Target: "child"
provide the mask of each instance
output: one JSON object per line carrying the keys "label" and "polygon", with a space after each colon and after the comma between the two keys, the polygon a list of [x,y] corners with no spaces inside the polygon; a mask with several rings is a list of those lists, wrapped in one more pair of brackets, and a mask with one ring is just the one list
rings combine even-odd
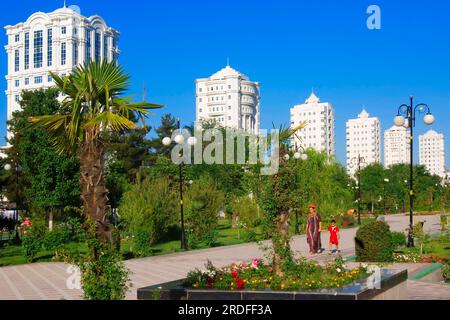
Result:
{"label": "child", "polygon": [[336,247],[336,252],[339,253],[339,239],[340,241],[339,227],[336,226],[336,221],[334,220],[332,220],[331,225],[328,229],[328,230],[330,233],[329,247],[330,251],[329,254],[331,255],[333,252],[333,245],[337,246]]}

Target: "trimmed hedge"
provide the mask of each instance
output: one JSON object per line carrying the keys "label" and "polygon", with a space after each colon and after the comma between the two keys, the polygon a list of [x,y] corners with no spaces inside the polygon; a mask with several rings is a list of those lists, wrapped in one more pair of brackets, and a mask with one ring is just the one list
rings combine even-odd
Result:
{"label": "trimmed hedge", "polygon": [[380,221],[374,221],[360,228],[357,232],[355,240],[356,256],[356,261],[361,262],[393,262],[393,247],[392,238],[389,226],[387,223]]}

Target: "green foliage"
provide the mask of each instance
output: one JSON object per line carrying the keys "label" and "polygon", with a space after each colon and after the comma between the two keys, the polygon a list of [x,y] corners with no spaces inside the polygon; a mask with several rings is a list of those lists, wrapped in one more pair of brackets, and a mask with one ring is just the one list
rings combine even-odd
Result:
{"label": "green foliage", "polygon": [[139,234],[141,246],[140,250],[145,251],[143,247],[152,245],[162,238],[167,232],[169,228],[177,222],[178,204],[176,191],[172,189],[167,178],[159,178],[155,180],[147,177],[144,181],[138,182],[127,192],[124,195],[119,208],[119,212],[123,220],[121,223],[125,229],[127,234],[137,236]]}
{"label": "green foliage", "polygon": [[417,222],[413,227],[412,233],[415,239],[416,239],[420,249],[420,254],[424,253],[423,252],[423,248],[429,237],[427,233],[424,230],[424,222]]}
{"label": "green foliage", "polygon": [[134,239],[134,251],[133,253],[137,256],[145,257],[148,256],[152,255],[151,243],[152,235],[151,230],[145,229],[141,229],[136,232]]}
{"label": "green foliage", "polygon": [[393,250],[391,234],[389,225],[381,221],[374,221],[360,228],[357,232],[355,240],[356,252],[356,259],[360,262],[389,262],[393,261]]}
{"label": "green foliage", "polygon": [[442,231],[446,231],[448,226],[448,215],[443,214],[440,216],[441,230]]}
{"label": "green foliage", "polygon": [[25,230],[25,233],[22,238],[22,246],[24,255],[29,262],[33,262],[34,259],[41,249],[43,244],[43,239],[45,239],[47,232],[47,228],[44,220],[40,219],[34,219],[31,229]]}
{"label": "green foliage", "polygon": [[406,237],[404,233],[402,232],[391,232],[391,244],[394,249],[405,246],[406,242]]}
{"label": "green foliage", "polygon": [[233,207],[234,212],[238,215],[240,222],[244,224],[248,228],[252,228],[257,225],[261,218],[259,208],[256,202],[248,196],[244,196],[239,198],[234,202]]}
{"label": "green foliage", "polygon": [[446,264],[448,265],[444,265],[442,269],[442,274],[444,278],[446,283],[450,283],[450,265]]}
{"label": "green foliage", "polygon": [[210,241],[215,238],[213,233],[218,224],[218,218],[219,210],[224,207],[224,195],[217,189],[213,180],[206,176],[204,176],[194,181],[192,185],[188,187],[186,194],[185,217],[187,238],[189,243],[192,244],[203,241]]}
{"label": "green foliage", "polygon": [[63,247],[70,241],[70,233],[69,229],[66,228],[61,226],[56,226],[52,231],[48,231],[45,236],[43,240],[43,245],[45,250],[52,251],[54,252]]}

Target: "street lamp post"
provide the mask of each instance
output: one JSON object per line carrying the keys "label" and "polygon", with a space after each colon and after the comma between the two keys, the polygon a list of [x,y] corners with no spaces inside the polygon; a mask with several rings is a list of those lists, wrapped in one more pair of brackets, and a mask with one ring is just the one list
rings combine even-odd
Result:
{"label": "street lamp post", "polygon": [[356,166],[357,166],[357,185],[356,187],[358,191],[358,197],[357,201],[358,205],[358,225],[361,225],[361,204],[362,200],[361,181],[361,165],[366,165],[365,159],[359,154],[358,153],[358,157],[352,158],[350,161],[350,167],[352,168]]}
{"label": "street lamp post", "polygon": [[399,127],[403,126],[410,129],[410,181],[409,179],[410,187],[409,193],[410,207],[410,224],[408,232],[408,247],[414,247],[413,228],[414,202],[414,181],[413,174],[414,152],[414,129],[416,122],[416,114],[419,113],[421,114],[426,113],[423,120],[426,125],[432,125],[435,121],[435,117],[432,115],[431,110],[427,104],[420,103],[414,106],[413,96],[411,96],[409,105],[405,104],[401,105],[398,110],[398,113],[394,120],[395,125]]}
{"label": "street lamp post", "polygon": [[[19,196],[20,198],[19,189],[19,173],[21,169],[20,165],[16,162],[14,169],[15,171],[15,201],[16,203],[14,213],[15,233],[15,240],[18,241],[20,240],[19,233],[18,225],[19,221],[19,202],[20,204]],[[7,171],[11,171],[13,168],[10,164],[6,164],[3,168]]]}
{"label": "street lamp post", "polygon": [[384,178],[383,191],[383,207],[384,215],[388,214],[387,213],[386,203],[387,197],[386,190],[386,186],[390,181],[390,180],[386,178],[385,180]]}
{"label": "street lamp post", "polygon": [[[184,209],[183,186],[184,182],[183,171],[183,161],[179,165],[179,179],[180,211],[181,228],[180,235],[181,249],[187,252],[188,248],[185,230],[184,213]],[[175,136],[174,141],[177,144],[182,145],[185,141],[184,137],[181,132],[180,120],[178,118],[177,123],[177,129],[179,132],[179,134]],[[163,145],[168,146],[172,144],[172,139],[169,137],[165,137],[162,141]],[[195,138],[191,137],[186,142],[191,146],[196,144]]]}
{"label": "street lamp post", "polygon": [[[294,157],[295,160],[300,160],[305,161],[308,159],[308,155],[305,152],[301,153],[299,151],[297,144],[295,144],[295,148]],[[295,212],[295,226],[294,230],[295,234],[299,234],[300,233],[299,226],[298,214],[298,210],[296,207]],[[289,161],[290,157],[287,153],[284,157],[286,161]]]}

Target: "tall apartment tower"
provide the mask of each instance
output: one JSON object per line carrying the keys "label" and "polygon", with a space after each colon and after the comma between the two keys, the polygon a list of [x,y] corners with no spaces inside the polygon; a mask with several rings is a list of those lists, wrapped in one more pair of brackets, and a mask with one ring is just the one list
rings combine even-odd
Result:
{"label": "tall apartment tower", "polygon": [[389,167],[396,164],[410,164],[410,136],[407,128],[403,127],[394,126],[384,132],[384,161],[385,167]]}
{"label": "tall apartment tower", "polygon": [[119,32],[112,28],[108,27],[103,19],[96,15],[89,17],[82,16],[76,7],[67,8],[65,6],[50,13],[37,12],[33,14],[24,22],[19,23],[13,26],[9,25],[5,27],[8,41],[5,47],[8,58],[7,88],[6,92],[7,100],[7,118],[11,119],[13,112],[18,111],[21,90],[32,90],[50,87],[54,85],[49,73],[51,71],[63,76],[69,74],[76,65],[85,63],[90,60],[100,61],[104,60],[111,61],[117,59],[120,53],[118,46]]}
{"label": "tall apartment tower", "polygon": [[352,119],[348,120],[346,126],[347,148],[347,172],[352,176],[357,172],[357,165],[352,165],[353,163],[352,159],[358,159],[358,156],[361,156],[366,164],[379,163],[381,162],[381,131],[380,122],[377,117],[370,117],[369,113],[364,108],[356,119]]}
{"label": "tall apartment tower", "polygon": [[436,175],[444,179],[447,173],[445,166],[445,151],[444,147],[445,143],[444,135],[437,132],[433,130],[431,130],[419,137],[419,154],[420,152],[419,158],[420,164],[425,166],[429,173]]}
{"label": "tall apartment tower", "polygon": [[196,122],[198,127],[205,121],[214,121],[223,127],[240,129],[252,134],[258,134],[260,126],[260,86],[258,82],[253,82],[246,76],[231,67],[228,65],[208,78],[196,79]]}
{"label": "tall apartment tower", "polygon": [[319,152],[324,152],[330,156],[335,155],[335,130],[334,111],[331,103],[321,103],[319,98],[312,92],[310,96],[305,102],[304,104],[297,105],[291,108],[291,128],[294,129],[302,122],[306,122],[307,124],[306,128],[298,132],[293,139],[293,145],[298,147],[311,148]]}

